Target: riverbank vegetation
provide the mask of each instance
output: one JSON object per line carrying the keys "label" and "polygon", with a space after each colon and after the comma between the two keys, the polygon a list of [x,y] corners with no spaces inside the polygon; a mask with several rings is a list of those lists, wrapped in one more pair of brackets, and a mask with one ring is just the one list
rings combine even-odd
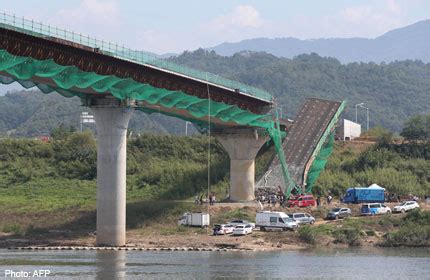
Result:
{"label": "riverbank vegetation", "polygon": [[405,215],[391,215],[373,218],[365,217],[355,217],[347,218],[340,223],[329,223],[313,226],[304,226],[298,229],[298,235],[302,241],[312,245],[324,245],[323,243],[345,244],[351,246],[359,246],[369,242],[379,246],[392,247],[400,246],[417,247],[430,247],[430,211],[423,211],[418,209],[410,212]]}
{"label": "riverbank vegetation", "polygon": [[326,168],[320,175],[313,192],[321,196],[329,192],[333,195],[341,196],[348,187],[365,186],[375,183],[384,187],[389,192],[398,195],[406,196],[411,194],[420,196],[429,195],[430,191],[430,115],[414,116],[407,122],[401,133],[404,138],[395,137],[392,132],[377,126],[364,135],[373,139],[376,143],[358,142],[336,142],[334,151],[327,164]]}
{"label": "riverbank vegetation", "polygon": [[[96,185],[96,141],[90,131],[82,133],[67,129],[63,126],[53,131],[51,139],[47,142],[29,139],[0,139],[0,218],[0,231],[22,235],[60,228],[67,231],[90,232],[95,231]],[[162,216],[168,216],[168,226],[177,229],[175,219],[184,212],[195,209],[203,210],[191,203],[183,202],[193,200],[195,196],[205,195],[208,190],[208,149],[210,149],[210,191],[215,192],[218,202],[227,196],[229,176],[229,157],[218,142],[205,136],[191,137],[146,134],[131,138],[128,142],[127,175],[127,227],[146,231],[148,227],[156,225],[161,230],[165,225],[156,221]],[[341,195],[347,187],[364,185],[376,183],[397,194],[406,195],[412,194],[422,196],[430,192],[430,142],[425,139],[411,139],[395,140],[379,129],[377,143],[359,142],[337,142],[332,156],[314,188],[314,195],[325,195],[330,191],[332,195]],[[329,225],[311,228],[303,227],[299,234],[303,242],[313,243],[322,234],[333,237],[339,243],[352,245],[377,231],[363,219],[346,219],[341,228]],[[386,246],[415,242],[410,240],[422,240],[422,236],[428,236],[428,227],[424,227],[425,218],[409,218],[402,222],[387,220],[395,230],[386,235]],[[274,154],[273,148],[265,144],[256,158],[256,177],[263,175]],[[232,209],[233,212],[225,211],[214,217],[213,222],[221,222],[237,216],[252,220],[254,212],[249,209]],[[312,214],[318,217],[325,216],[321,209],[314,209]],[[412,222],[419,226],[407,227]]]}

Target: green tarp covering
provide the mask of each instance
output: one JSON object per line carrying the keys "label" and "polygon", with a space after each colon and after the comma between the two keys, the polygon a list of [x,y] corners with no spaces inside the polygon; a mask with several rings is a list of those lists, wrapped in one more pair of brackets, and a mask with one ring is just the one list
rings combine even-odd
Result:
{"label": "green tarp covering", "polygon": [[306,192],[311,192],[312,188],[314,185],[319,175],[324,169],[329,157],[331,154],[333,150],[335,134],[333,131],[327,138],[326,141],[322,147],[320,151],[314,160],[311,166],[307,175],[307,181]]}
{"label": "green tarp covering", "polygon": [[[172,91],[161,88],[157,88],[147,84],[143,84],[127,78],[121,78],[114,76],[105,76],[90,72],[85,72],[74,66],[64,66],[56,64],[53,60],[37,60],[27,57],[20,57],[12,55],[4,50],[0,50],[0,70],[7,73],[26,88],[36,86],[45,93],[56,91],[63,95],[68,97],[75,96],[83,97],[85,95],[79,92],[80,89],[91,89],[97,94],[108,92],[120,100],[128,99],[141,101],[145,101],[152,105],[182,110],[186,110],[189,114],[198,119],[209,116],[222,120],[224,122],[233,122],[240,125],[251,126],[266,128],[273,128],[274,123],[270,116],[266,115],[260,115],[241,109],[236,106],[188,95],[181,91]],[[55,84],[56,88],[41,84],[36,84],[30,81],[34,77],[51,79]],[[11,82],[11,78],[2,75],[0,82],[7,84]]]}
{"label": "green tarp covering", "polygon": [[[137,82],[131,79],[120,78],[115,76],[105,76],[90,72],[85,72],[74,66],[64,66],[56,64],[53,60],[38,60],[28,57],[20,57],[12,55],[4,50],[0,50],[0,70],[9,74],[11,76],[0,75],[0,83],[9,84],[16,81],[26,88],[37,87],[44,93],[49,93],[55,91],[67,97],[77,96],[83,99],[87,95],[79,91],[83,89],[91,89],[97,94],[109,93],[121,100],[127,99],[143,101],[156,106],[185,110],[196,119],[186,117],[172,113],[162,113],[194,122],[204,127],[206,123],[206,117],[216,118],[224,122],[233,122],[240,125],[265,128],[268,132],[274,143],[276,151],[281,162],[285,181],[290,192],[295,185],[289,175],[282,147],[281,133],[279,129],[279,123],[275,128],[275,123],[270,115],[260,115],[241,109],[236,106],[188,95],[180,91],[172,91]],[[56,87],[35,83],[36,78],[48,78],[54,82]],[[137,108],[150,114],[153,109],[143,108]]]}

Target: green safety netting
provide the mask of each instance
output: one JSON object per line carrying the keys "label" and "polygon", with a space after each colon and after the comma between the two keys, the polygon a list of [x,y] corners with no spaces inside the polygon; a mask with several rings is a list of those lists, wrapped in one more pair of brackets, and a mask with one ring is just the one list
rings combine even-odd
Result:
{"label": "green safety netting", "polygon": [[[21,57],[12,55],[4,50],[0,50],[0,70],[9,74],[12,78],[5,76],[1,78],[0,82],[9,83],[13,80],[17,81],[26,88],[36,86],[46,93],[57,91],[65,96],[85,96],[78,90],[89,88],[98,93],[103,93],[108,92],[117,98],[122,100],[127,99],[145,101],[152,105],[157,105],[166,108],[172,108],[182,110],[186,110],[189,114],[198,119],[208,116],[222,120],[224,122],[232,122],[242,125],[253,126],[267,128],[272,128],[274,124],[269,115],[260,115],[241,109],[236,106],[188,95],[181,91],[172,91],[137,82],[132,79],[106,75],[99,75],[93,72],[85,72],[74,66],[65,66],[59,65],[52,60],[38,60],[28,57]],[[49,78],[56,84],[56,88],[43,84],[37,84],[31,81],[32,77]]]}
{"label": "green safety netting", "polygon": [[282,172],[285,185],[285,194],[287,198],[289,198],[292,190],[295,189],[301,192],[301,188],[297,188],[297,184],[294,181],[289,174],[288,167],[286,161],[284,152],[282,146],[282,139],[287,135],[283,135],[280,129],[279,118],[276,110],[276,127],[267,129],[268,133],[274,144],[275,150],[278,156],[279,162],[280,160]]}
{"label": "green safety netting", "polygon": [[324,170],[326,164],[333,150],[334,142],[335,138],[335,134],[333,131],[327,138],[324,144],[318,154],[315,158],[308,172],[306,181],[307,183],[306,192],[310,193],[318,177],[322,170]]}

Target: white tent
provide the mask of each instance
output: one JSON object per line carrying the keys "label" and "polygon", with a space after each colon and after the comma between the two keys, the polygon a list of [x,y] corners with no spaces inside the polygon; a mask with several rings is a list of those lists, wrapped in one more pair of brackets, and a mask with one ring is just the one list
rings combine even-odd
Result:
{"label": "white tent", "polygon": [[374,184],[371,185],[367,188],[372,189],[381,189],[385,190],[386,189],[382,187],[374,183]]}

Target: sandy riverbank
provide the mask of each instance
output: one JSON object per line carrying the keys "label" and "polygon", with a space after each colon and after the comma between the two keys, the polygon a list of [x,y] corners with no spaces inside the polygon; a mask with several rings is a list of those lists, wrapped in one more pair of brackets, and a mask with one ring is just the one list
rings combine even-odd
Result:
{"label": "sandy riverbank", "polygon": [[[210,228],[190,228],[177,225],[176,217],[166,214],[166,219],[162,217],[127,230],[127,247],[144,248],[175,248],[179,247],[196,248],[231,248],[255,250],[298,250],[313,247],[330,247],[335,248],[353,246],[379,246],[383,240],[386,233],[394,230],[392,223],[388,223],[388,216],[370,217],[353,217],[343,220],[327,221],[323,220],[329,208],[325,205],[319,208],[293,209],[287,209],[276,207],[271,210],[281,210],[287,213],[298,212],[307,212],[316,217],[317,221],[311,228],[318,233],[316,240],[309,239],[309,233],[297,232],[261,232],[257,229],[252,234],[240,237],[229,235],[213,236]],[[0,233],[0,247],[41,246],[94,246],[96,238],[94,230],[90,231],[77,227],[62,228],[61,229],[37,230],[19,235],[11,233]],[[210,207],[192,205],[203,211],[210,211],[212,223],[224,223],[235,217],[252,219],[260,208],[257,203],[220,203]],[[359,216],[359,205],[352,205],[353,216]],[[392,215],[394,219],[400,219],[404,214]],[[349,236],[353,229],[358,232],[356,236]],[[428,205],[422,205],[423,209],[430,210]],[[338,236],[345,230],[345,236]],[[335,202],[332,206],[339,206]],[[388,204],[391,208],[395,204]],[[352,243],[350,238],[355,238]]]}

